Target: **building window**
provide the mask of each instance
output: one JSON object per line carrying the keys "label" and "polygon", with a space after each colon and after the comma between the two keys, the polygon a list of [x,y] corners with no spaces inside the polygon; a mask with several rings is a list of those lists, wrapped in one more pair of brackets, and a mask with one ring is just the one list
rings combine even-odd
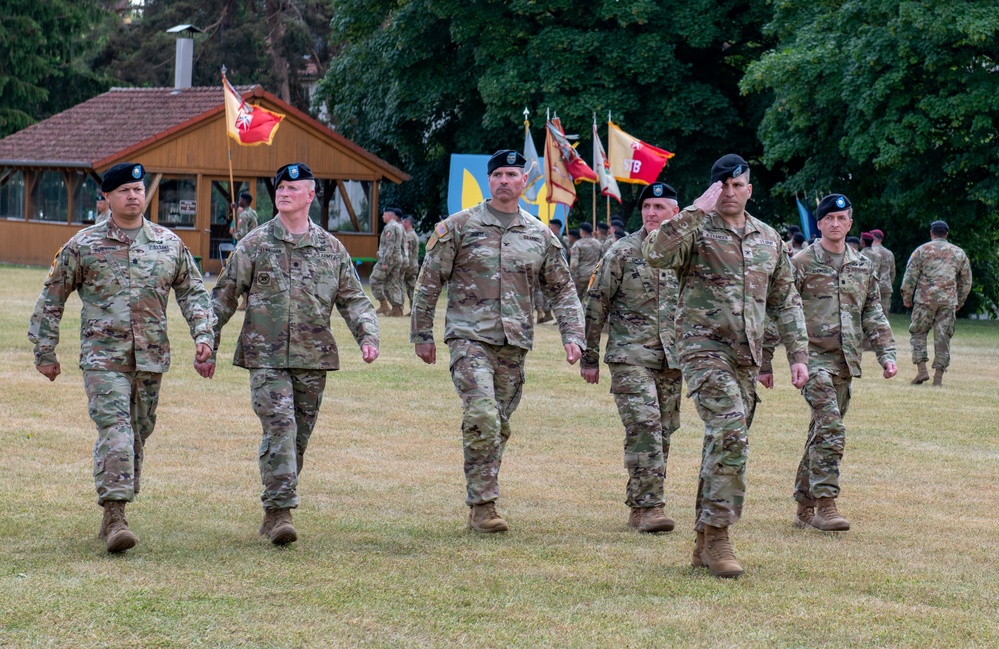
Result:
{"label": "building window", "polygon": [[197,211],[197,193],[196,188],[197,180],[196,175],[172,178],[163,178],[160,183],[158,191],[158,224],[173,228],[194,228]]}
{"label": "building window", "polygon": [[24,220],[24,179],[22,171],[14,171],[1,182],[0,187],[0,218]]}
{"label": "building window", "polygon": [[[98,212],[96,205],[97,197],[101,192],[98,184],[91,176],[87,175],[83,178],[74,178],[75,191],[73,196],[72,223],[76,224],[93,225]],[[82,175],[77,172],[76,176]]]}
{"label": "building window", "polygon": [[34,221],[57,222],[68,223],[68,193],[63,173],[56,171],[46,171],[41,174],[32,194],[31,207],[29,219]]}

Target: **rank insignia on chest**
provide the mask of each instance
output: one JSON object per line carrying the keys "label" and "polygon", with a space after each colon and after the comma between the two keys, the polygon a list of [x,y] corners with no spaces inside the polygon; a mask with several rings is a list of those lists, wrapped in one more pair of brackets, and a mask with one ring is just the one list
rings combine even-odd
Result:
{"label": "rank insignia on chest", "polygon": [[263,286],[267,286],[271,283],[271,278],[270,273],[262,272],[257,274],[256,283],[259,285]]}

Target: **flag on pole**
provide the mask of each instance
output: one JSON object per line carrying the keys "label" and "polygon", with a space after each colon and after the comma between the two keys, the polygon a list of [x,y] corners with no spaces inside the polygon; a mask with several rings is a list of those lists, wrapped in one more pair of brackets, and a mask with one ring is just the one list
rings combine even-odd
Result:
{"label": "flag on pole", "polygon": [[572,177],[567,169],[558,145],[553,135],[550,121],[546,130],[545,155],[545,181],[547,188],[546,199],[548,203],[561,203],[571,208],[576,199],[576,192]]}
{"label": "flag on pole", "polygon": [[643,142],[627,134],[612,122],[608,122],[609,158],[611,172],[614,178],[623,182],[637,184],[650,184],[656,181],[664,166],[675,154]]}
{"label": "flag on pole", "polygon": [[800,199],[796,198],[796,202],[799,214],[802,230],[806,240],[810,240],[814,236],[817,231],[817,227],[816,220],[812,212]]}
{"label": "flag on pole", "polygon": [[536,201],[540,188],[536,182],[544,177],[544,171],[541,166],[540,162],[532,136],[529,129],[529,121],[525,120],[525,141],[523,155],[527,162],[525,169],[527,174],[527,186],[522,195],[530,202]]}
{"label": "flag on pole", "polygon": [[611,174],[611,168],[601,142],[598,135],[596,122],[594,119],[593,128],[594,169],[598,177],[602,195],[612,197],[621,204],[621,199],[620,190],[615,179]]}
{"label": "flag on pole", "polygon": [[254,106],[245,102],[240,95],[230,83],[223,72],[222,76],[225,101],[226,124],[227,134],[240,144],[253,146],[263,144],[270,145],[279,126],[285,115],[269,111],[258,106]]}
{"label": "flag on pole", "polygon": [[[571,145],[566,137],[559,118],[557,117],[547,122],[548,135],[553,141],[566,169],[575,183],[586,181],[596,183],[598,179],[595,173],[583,160]],[[546,151],[546,159],[548,154]]]}

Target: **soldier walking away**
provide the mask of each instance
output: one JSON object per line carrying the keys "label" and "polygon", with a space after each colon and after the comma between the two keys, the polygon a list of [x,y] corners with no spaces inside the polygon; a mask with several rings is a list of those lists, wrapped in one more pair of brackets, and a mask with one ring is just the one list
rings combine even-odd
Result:
{"label": "soldier walking away", "polygon": [[740,519],[746,486],[745,477],[749,432],[757,399],[755,385],[761,362],[766,315],[774,316],[791,365],[792,383],[800,389],[807,380],[807,339],[799,297],[793,285],[792,268],[779,233],[744,211],[752,192],[748,162],[733,153],[716,160],[711,170],[711,187],[692,205],[648,235],[643,244],[643,254],[652,267],[675,269],[681,286],[677,317],[677,351],[684,382],[706,427],[696,507],[695,546],[691,565],[705,565],[718,577],[735,577],[744,572],[732,549],[727,529]]}
{"label": "soldier walking away", "polygon": [[125,552],[138,542],[125,517],[125,505],[139,493],[145,446],[153,431],[162,376],[170,366],[166,308],[171,287],[196,344],[195,363],[210,358],[215,317],[196,264],[184,243],[168,229],[149,222],[143,215],[145,200],[144,169],[141,164],[121,163],[108,169],[100,186],[110,205],[111,218],[77,233],[57,253],[31,318],[28,337],[34,344],[35,368],[52,382],[62,372],[55,352],[66,301],[75,290],[82,301],[80,366],[89,403],[89,412],[98,432],[93,455],[97,504],[105,510],[99,533],[109,553]]}
{"label": "soldier walking away", "polygon": [[870,249],[876,252],[879,258],[879,264],[874,265],[879,278],[879,288],[883,310],[886,315],[891,312],[891,299],[896,272],[896,263],[894,254],[882,244],[886,236],[881,229],[874,229],[869,232],[873,237],[873,242]]}
{"label": "soldier walking away", "polygon": [[[364,362],[371,363],[378,357],[379,331],[374,307],[364,292],[349,254],[339,240],[310,220],[308,211],[315,195],[315,178],[306,163],[294,163],[279,168],[274,180],[276,217],[251,232],[238,244],[212,292],[212,305],[217,316],[215,353],[222,329],[232,316],[240,296],[247,294],[247,310],[235,350],[234,365],[249,369],[252,406],[262,424],[263,436],[259,451],[259,467],[263,489],[261,500],[265,511],[259,533],[276,545],[285,545],[298,539],[290,511],[299,505],[297,490],[307,448],[320,410],[328,372],[339,369],[339,351],[331,329],[330,319],[334,306],[344,318],[361,351]],[[214,352],[211,359],[195,365],[201,375],[211,379],[216,368]]]}
{"label": "soldier walking away", "polygon": [[410,312],[404,315],[408,318],[411,314],[416,281],[419,271],[419,238],[413,227],[413,219],[412,215],[405,215],[401,222],[403,226],[406,238],[407,265],[404,274],[404,279],[405,291],[410,303]]}
{"label": "soldier walking away", "polygon": [[412,312],[410,342],[415,343],[415,354],[428,365],[437,362],[433,328],[436,305],[443,288],[448,287],[444,339],[449,348],[451,376],[463,406],[462,432],[469,529],[484,533],[507,531],[509,525],[495,510],[499,492],[498,476],[504,447],[511,434],[510,419],[521,399],[525,356],[533,346],[532,293],[536,283],[550,302],[558,322],[568,364],[579,360],[584,340],[582,313],[562,252],[562,245],[552,231],[517,205],[526,184],[525,158],[513,150],[501,150],[492,155],[487,166],[491,198],[438,222],[426,246],[425,258],[419,275]]}
{"label": "soldier walking away", "polygon": [[[236,243],[242,240],[247,234],[258,226],[258,216],[256,211],[252,207],[252,195],[248,192],[244,191],[239,194],[237,215],[235,221],[230,228],[230,232]],[[245,311],[246,305],[246,297],[244,295],[237,310]]]}
{"label": "soldier walking away", "polygon": [[625,504],[631,509],[627,525],[642,532],[666,532],[674,529],[675,522],[665,514],[664,480],[672,435],[678,428],[682,378],[676,354],[674,321],[679,288],[675,272],[651,268],[642,255],[641,242],[664,221],[675,217],[679,211],[676,192],[670,185],[654,183],[644,187],[638,199],[644,227],[615,244],[599,263],[592,276],[584,309],[585,317],[586,347],[581,362],[580,374],[589,384],[599,383],[599,342],[606,321],[610,324],[605,358],[611,373],[611,390],[625,430],[624,463],[629,475]]}
{"label": "soldier walking away", "polygon": [[592,236],[593,228],[590,223],[582,223],[579,229],[580,238],[573,245],[572,253],[570,257],[570,272],[576,288],[578,298],[582,301],[594,269],[602,256],[602,248],[599,241]]}
{"label": "soldier walking away", "polygon": [[402,210],[389,206],[383,213],[382,218],[385,225],[380,236],[377,261],[370,277],[370,284],[373,296],[380,302],[376,314],[398,317],[403,317],[404,285],[404,273],[407,263],[406,235],[401,224]]}
{"label": "soldier walking away", "polygon": [[[801,392],[811,409],[811,421],[803,455],[796,476],[794,495],[797,505],[793,526],[801,528],[810,526],[825,531],[847,531],[851,524],[838,511],[836,500],[840,494],[840,464],[844,453],[846,432],[843,421],[850,403],[852,378],[861,376],[862,340],[869,340],[887,380],[897,373],[895,344],[890,325],[881,305],[878,275],[873,262],[846,245],[846,236],[852,226],[852,206],[846,195],[832,194],[820,200],[815,215],[822,238],[792,259],[796,288],[800,295],[808,336],[808,380]],[[769,326],[759,381],[767,388],[773,388],[771,361],[775,342],[774,326]]]}
{"label": "soldier walking away", "polygon": [[972,287],[972,273],[967,256],[961,248],[947,241],[949,227],[946,222],[939,220],[932,223],[930,229],[931,241],[915,249],[909,259],[901,286],[901,292],[904,305],[913,310],[909,329],[913,363],[917,366],[917,375],[910,383],[920,384],[930,379],[926,366],[928,361],[927,334],[933,329],[935,353],[932,366],[935,370],[933,385],[941,387],[943,376],[950,364],[950,341],[955,329],[956,313],[964,304]]}

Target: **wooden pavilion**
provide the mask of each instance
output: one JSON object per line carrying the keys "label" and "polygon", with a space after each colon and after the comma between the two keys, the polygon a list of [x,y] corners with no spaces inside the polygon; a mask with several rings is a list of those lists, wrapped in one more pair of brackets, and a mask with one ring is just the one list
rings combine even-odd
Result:
{"label": "wooden pavilion", "polygon": [[337,235],[357,261],[373,260],[378,246],[379,186],[384,180],[400,184],[409,176],[258,86],[236,88],[249,102],[286,115],[270,146],[231,146],[234,188],[230,182],[222,84],[216,87],[160,88],[116,88],[0,140],[0,262],[46,266],[64,243],[80,229],[93,223],[102,173],[115,164],[128,161],[143,164],[147,171],[147,218],[177,232],[208,272],[220,272],[219,244],[231,241],[228,231],[230,201],[240,191],[249,191],[262,221],[273,217],[273,173],[282,165],[296,161],[308,163],[317,179],[317,199],[310,210],[314,221]]}

